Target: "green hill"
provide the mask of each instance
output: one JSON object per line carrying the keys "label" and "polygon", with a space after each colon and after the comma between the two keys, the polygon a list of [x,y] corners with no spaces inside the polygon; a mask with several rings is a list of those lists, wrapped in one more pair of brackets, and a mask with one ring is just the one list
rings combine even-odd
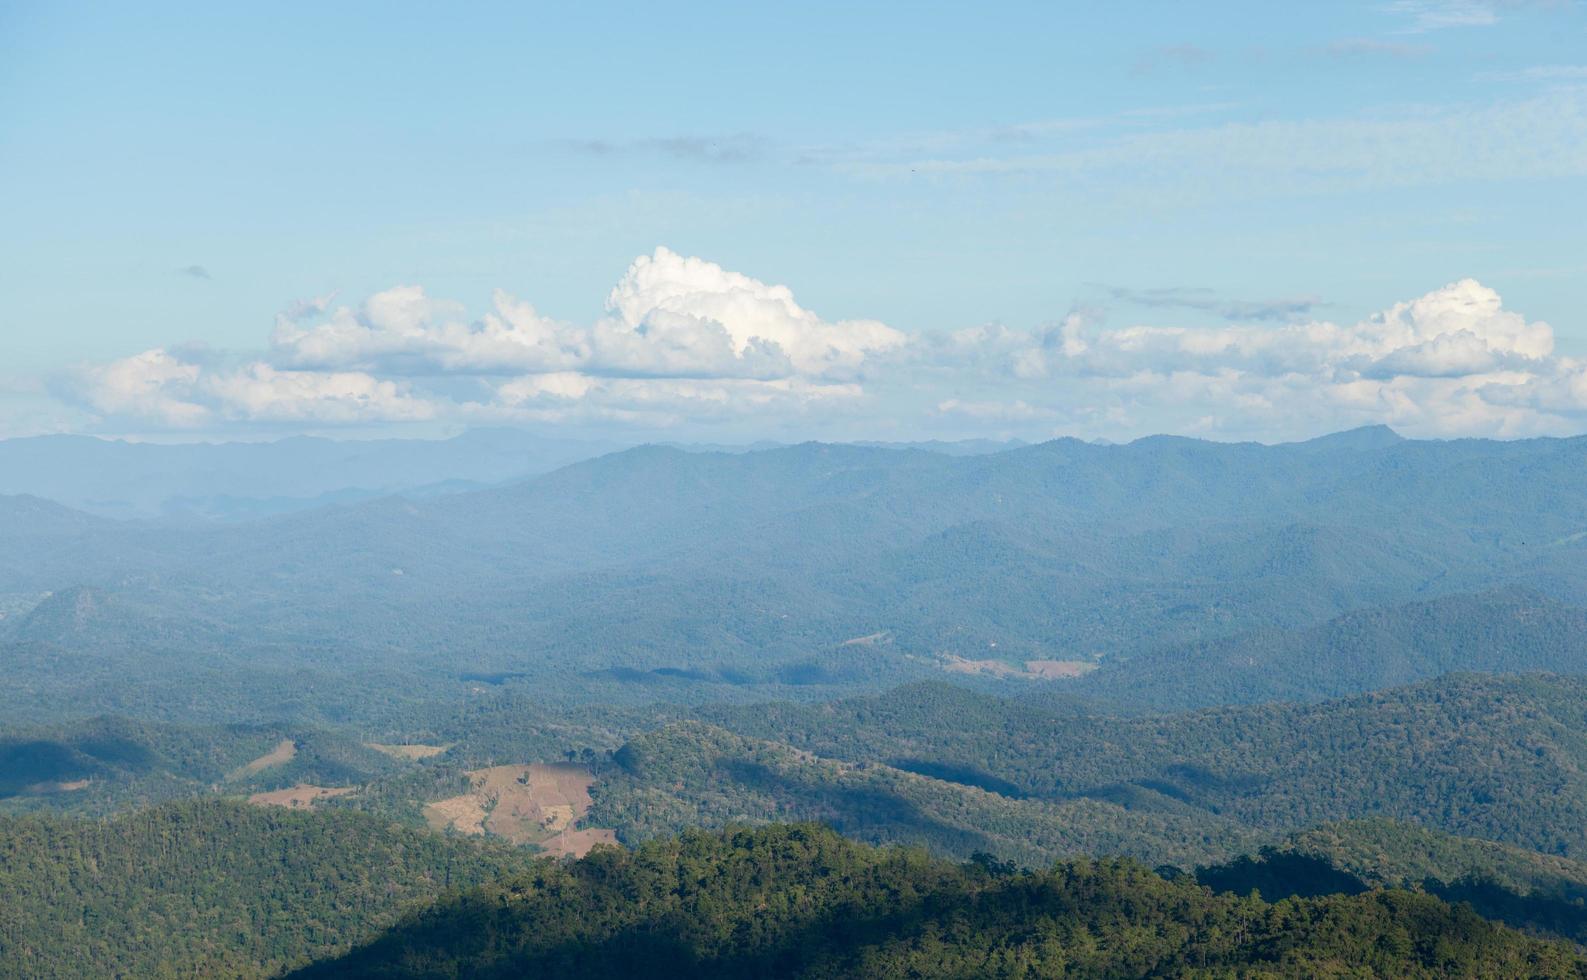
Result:
{"label": "green hill", "polygon": [[691,827],[797,820],[822,822],[852,838],[873,843],[909,843],[964,860],[979,851],[1028,866],[1041,866],[1061,857],[1091,854],[1125,855],[1153,863],[1184,863],[1226,856],[1253,842],[1253,836],[1231,821],[1191,809],[1134,812],[1116,803],[1086,799],[1057,802],[1019,799],[878,764],[852,764],[818,758],[785,745],[746,738],[701,723],[680,723],[632,740],[615,755],[616,767],[595,786],[591,823],[616,829],[623,841],[634,842],[674,834]]}
{"label": "green hill", "polygon": [[1587,864],[1484,840],[1459,837],[1396,821],[1374,819],[1326,825],[1299,833],[1278,844],[1225,864],[1197,869],[1197,880],[1216,889],[1244,894],[1254,889],[1270,902],[1296,895],[1356,893],[1380,887],[1423,890],[1453,903],[1466,901],[1481,915],[1530,931],[1587,943]]}
{"label": "green hill", "polygon": [[878,763],[998,789],[1004,795],[1052,801],[1087,799],[1117,802],[1133,810],[1199,812],[1275,835],[1329,822],[1380,815],[1574,858],[1587,857],[1587,680],[1580,677],[1453,675],[1421,684],[1321,703],[1237,706],[1164,715],[1098,714],[1081,706],[1000,699],[940,684],[912,685],[882,696],[851,699],[828,705],[771,705],[701,712],[716,724],[746,736],[780,742],[820,757],[852,763]]}
{"label": "green hill", "polygon": [[534,865],[525,851],[402,828],[361,814],[296,812],[214,801],[165,805],[104,821],[32,816],[0,819],[0,977],[166,976],[265,977],[320,956],[337,954],[394,922],[404,912],[453,888],[473,886]]}
{"label": "green hill", "polygon": [[712,834],[697,831],[630,851],[600,850],[573,864],[539,866],[533,874],[477,889],[411,917],[368,946],[295,974],[302,977],[697,976],[701,977],[978,976],[1211,976],[1587,977],[1587,961],[1570,947],[1532,939],[1425,895],[1396,891],[1280,902],[1216,895],[1188,880],[1166,881],[1132,862],[1081,861],[1029,873],[1013,873],[988,861],[957,865],[913,850],[873,849],[806,824]]}

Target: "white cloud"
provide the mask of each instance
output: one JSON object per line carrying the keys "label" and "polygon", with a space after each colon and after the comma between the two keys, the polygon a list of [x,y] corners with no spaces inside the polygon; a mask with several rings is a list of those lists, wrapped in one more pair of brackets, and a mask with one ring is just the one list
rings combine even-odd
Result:
{"label": "white cloud", "polygon": [[1022,400],[1016,400],[1011,402],[962,400],[955,398],[941,401],[935,408],[938,413],[944,415],[961,415],[977,421],[998,422],[1020,422],[1055,418],[1057,414],[1053,410],[1035,407]]}
{"label": "white cloud", "polygon": [[435,418],[438,408],[432,401],[412,395],[396,381],[377,379],[363,372],[282,371],[263,363],[253,363],[237,371],[207,377],[204,390],[228,416],[247,420],[308,421],[339,423],[378,421],[420,421]]}
{"label": "white cloud", "polygon": [[232,368],[217,368],[187,361],[164,349],[153,349],[124,359],[83,370],[77,381],[83,402],[103,416],[147,421],[174,428],[193,428],[229,421],[292,421],[333,423],[415,421],[433,418],[437,413],[434,403],[409,393],[403,384],[358,372],[283,371],[259,361]]}
{"label": "white cloud", "polygon": [[420,286],[403,286],[373,295],[356,311],[342,306],[317,323],[299,317],[279,319],[272,340],[274,354],[283,364],[300,368],[373,370],[409,374],[477,373],[498,375],[576,370],[589,374],[681,378],[853,377],[867,356],[901,346],[905,335],[873,320],[829,322],[799,306],[786,286],[767,284],[708,262],[659,248],[653,255],[637,258],[607,298],[605,316],[584,327],[541,316],[532,305],[497,290],[492,311],[474,323],[467,322],[461,305],[431,299]]}
{"label": "white cloud", "polygon": [[[831,436],[974,434],[988,429],[1037,437],[1060,432],[1117,439],[1164,431],[1248,438],[1288,438],[1372,422],[1386,422],[1414,435],[1519,435],[1575,431],[1587,415],[1587,366],[1555,354],[1553,328],[1505,308],[1497,291],[1463,279],[1350,324],[1318,319],[1221,323],[1196,327],[1154,323],[1108,324],[1102,310],[1078,309],[1051,323],[1024,330],[994,323],[950,332],[908,335],[873,320],[826,321],[798,305],[789,290],[662,249],[636,260],[607,298],[604,316],[583,327],[545,317],[529,304],[498,291],[489,312],[471,322],[458,304],[435,299],[414,285],[372,295],[355,309],[318,297],[279,316],[268,353],[233,357],[158,349],[80,371],[75,399],[110,426],[121,418],[188,430],[266,424],[342,425],[383,422],[580,424]],[[1175,316],[1185,303],[1151,307],[1153,316]]]}
{"label": "white cloud", "polygon": [[1266,438],[1282,432],[1303,433],[1383,421],[1421,435],[1515,435],[1565,431],[1564,415],[1587,412],[1587,382],[1565,361],[1555,358],[1552,327],[1505,309],[1497,292],[1470,279],[1459,281],[1349,325],[1319,320],[1281,325],[1235,324],[1212,327],[1132,325],[1109,329],[1096,314],[1073,313],[1061,321],[1026,332],[990,325],[922,340],[914,350],[929,372],[948,373],[961,388],[968,372],[984,373],[988,390],[1001,386],[997,400],[956,397],[938,402],[937,414],[1008,420],[1022,414],[1034,422],[1046,410],[1091,433],[1128,435],[1156,431],[1205,431]]}
{"label": "white cloud", "polygon": [[163,349],[154,349],[112,363],[87,369],[82,383],[87,402],[96,410],[106,414],[143,418],[174,427],[189,427],[205,423],[210,417],[209,409],[193,399],[202,371],[198,365],[185,362]]}

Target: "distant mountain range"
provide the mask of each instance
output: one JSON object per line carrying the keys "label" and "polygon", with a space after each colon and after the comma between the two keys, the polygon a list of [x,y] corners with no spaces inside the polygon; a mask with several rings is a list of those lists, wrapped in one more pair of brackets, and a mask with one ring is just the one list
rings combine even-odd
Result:
{"label": "distant mountain range", "polygon": [[1219,444],[1163,436],[1116,447],[1063,440],[979,455],[818,443],[733,454],[640,446],[496,488],[415,499],[392,497],[227,525],[111,522],[32,497],[0,497],[0,638],[88,650],[149,649],[271,662],[523,675],[525,682],[568,689],[592,676],[666,679],[674,687],[882,685],[955,671],[984,680],[1023,676],[1032,662],[1062,674],[1099,668],[1076,689],[1170,706],[1272,697],[1323,697],[1464,669],[1573,669],[1584,624],[1569,605],[1587,590],[1587,439],[1415,442],[1376,427],[1291,445]]}

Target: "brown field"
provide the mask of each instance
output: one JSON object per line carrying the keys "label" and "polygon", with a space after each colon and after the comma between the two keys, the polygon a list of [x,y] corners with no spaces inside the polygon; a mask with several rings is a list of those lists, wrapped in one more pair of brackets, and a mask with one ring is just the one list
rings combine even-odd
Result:
{"label": "brown field", "polygon": [[44,795],[76,791],[88,787],[91,781],[86,779],[69,781],[49,781],[32,784],[24,787],[22,793],[32,795]]}
{"label": "brown field", "polygon": [[415,761],[439,755],[448,750],[451,746],[440,746],[415,743],[402,744],[363,743],[369,748],[383,753],[391,757]]}
{"label": "brown field", "polygon": [[281,806],[293,809],[307,809],[313,807],[318,800],[351,794],[356,791],[356,787],[325,787],[308,784],[300,784],[287,789],[252,794],[248,798],[249,803],[262,806],[266,805]]}
{"label": "brown field", "polygon": [[588,791],[594,780],[588,770],[572,764],[529,764],[492,767],[468,772],[472,784],[469,793],[428,804],[423,810],[427,821],[434,829],[452,828],[466,834],[488,834],[521,844],[536,844],[551,854],[580,856],[596,843],[615,843],[615,836],[607,829],[572,830],[574,824],[586,814],[592,802]]}
{"label": "brown field", "polygon": [[589,829],[563,831],[550,840],[542,842],[541,846],[547,854],[558,857],[562,856],[581,857],[597,844],[618,844],[614,831],[603,828],[591,828]]}
{"label": "brown field", "polygon": [[298,751],[295,742],[290,739],[284,739],[269,752],[232,771],[224,778],[231,780],[241,779],[271,767],[283,764],[293,759]]}
{"label": "brown field", "polygon": [[424,805],[423,812],[426,822],[433,830],[442,831],[449,827],[462,833],[482,836],[487,815],[484,797],[470,793]]}
{"label": "brown field", "polygon": [[996,660],[973,660],[951,655],[942,658],[941,668],[953,673],[984,674],[998,677],[1039,680],[1070,679],[1078,677],[1094,669],[1096,664],[1085,661],[1043,660],[1025,661],[1023,667],[1006,661]]}
{"label": "brown field", "polygon": [[1045,660],[1026,661],[1026,672],[1034,676],[1051,679],[1070,679],[1082,676],[1097,668],[1094,662],[1083,661]]}

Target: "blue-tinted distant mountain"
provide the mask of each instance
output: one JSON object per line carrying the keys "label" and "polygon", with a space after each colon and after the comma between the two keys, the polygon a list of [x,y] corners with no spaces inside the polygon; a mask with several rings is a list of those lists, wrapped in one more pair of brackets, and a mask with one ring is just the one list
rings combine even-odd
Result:
{"label": "blue-tinted distant mountain", "polygon": [[[575,678],[596,670],[707,670],[711,676],[856,676],[899,679],[976,661],[1021,670],[1029,660],[1104,661],[1263,631],[1305,630],[1350,612],[1518,585],[1566,601],[1587,588],[1587,439],[1415,442],[1368,430],[1297,445],[1221,444],[1164,436],[1108,447],[1067,439],[980,455],[814,443],[743,453],[691,452],[650,445],[577,463],[539,477],[486,490],[412,500],[393,497],[231,525],[138,526],[52,511],[38,519],[39,502],[0,501],[0,544],[19,542],[0,562],[0,595],[97,587],[156,623],[204,622],[217,649],[335,650],[335,656]],[[1422,650],[1411,674],[1384,673],[1385,683],[1414,678],[1427,664],[1482,668],[1451,651]],[[881,634],[889,642],[843,646],[846,641]],[[840,670],[842,658],[864,658],[864,670]]]}
{"label": "blue-tinted distant mountain", "polygon": [[1117,702],[1161,708],[1183,708],[1280,700],[1314,701],[1409,684],[1457,671],[1587,673],[1587,609],[1565,604],[1526,590],[1514,588],[1478,594],[1448,596],[1433,600],[1352,612],[1319,625],[1299,630],[1264,630],[1110,660],[1075,684],[1076,690]]}
{"label": "blue-tinted distant mountain", "polygon": [[617,448],[611,444],[551,439],[511,429],[479,429],[445,440],[400,439],[343,441],[298,436],[274,442],[165,444],[132,443],[77,436],[50,436],[0,441],[0,494],[32,494],[91,513],[116,518],[175,517],[238,520],[309,509],[331,503],[348,503],[396,493],[412,494],[474,489],[535,475]]}
{"label": "blue-tinted distant mountain", "polygon": [[1370,451],[1392,447],[1405,440],[1386,425],[1372,425],[1327,435],[1288,445],[1314,451],[1336,452],[1341,451]]}

